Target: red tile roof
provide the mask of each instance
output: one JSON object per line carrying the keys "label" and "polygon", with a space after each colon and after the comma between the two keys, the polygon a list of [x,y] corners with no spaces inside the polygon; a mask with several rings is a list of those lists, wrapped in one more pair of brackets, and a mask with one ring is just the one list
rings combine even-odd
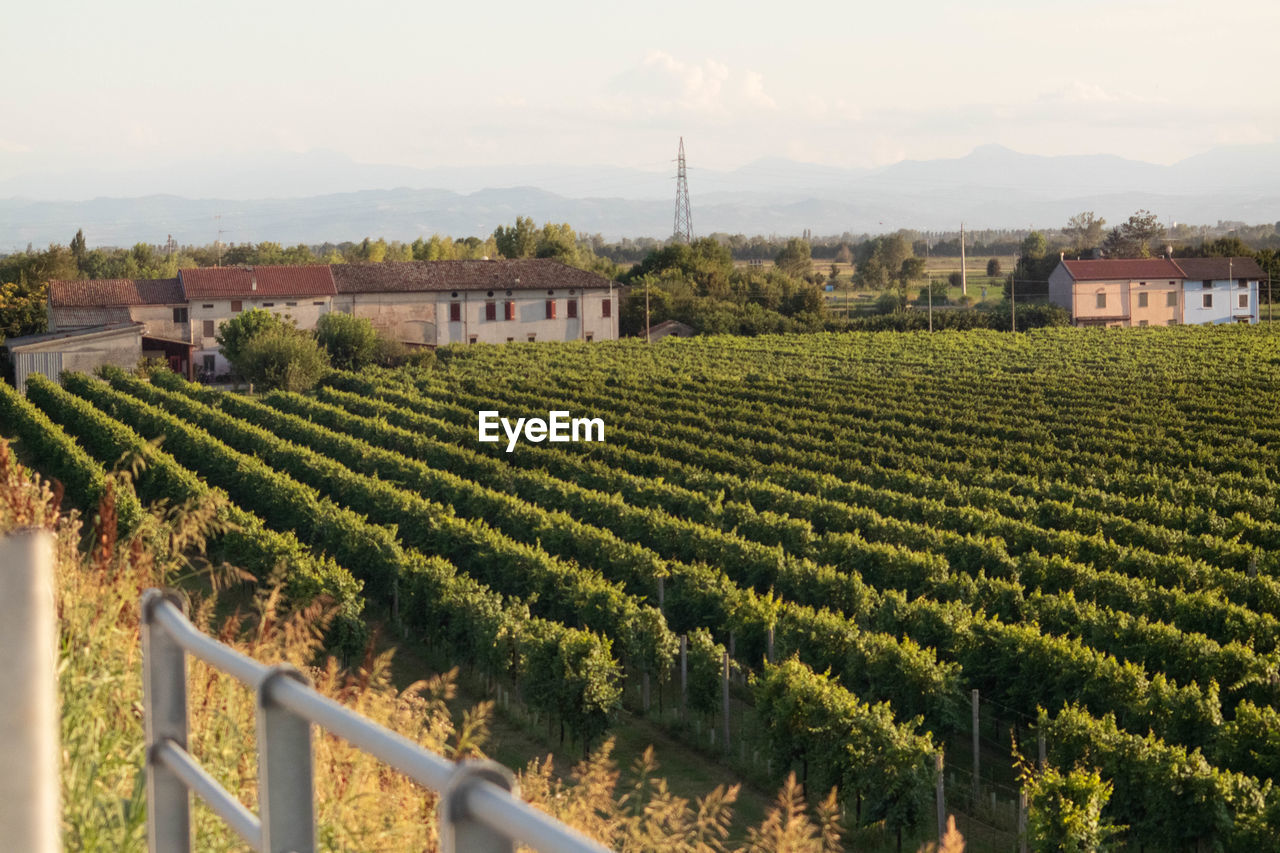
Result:
{"label": "red tile roof", "polygon": [[596,289],[609,287],[611,283],[607,278],[566,265],[551,259],[499,259],[495,260],[426,261],[332,265],[331,270],[339,293],[408,292],[469,290],[543,289],[564,288]]}
{"label": "red tile roof", "polygon": [[266,266],[247,268],[235,267],[184,269],[179,272],[183,290],[188,300],[220,298],[288,297],[293,296],[333,296],[336,292],[333,278],[327,265],[308,265],[304,266]]}
{"label": "red tile roof", "polygon": [[157,305],[180,304],[186,301],[177,278],[171,279],[141,280],[121,279],[93,280],[52,280],[49,285],[50,304],[54,307],[97,307],[153,304]]}
{"label": "red tile roof", "polygon": [[1164,258],[1152,259],[1109,259],[1087,260],[1063,260],[1062,263],[1075,281],[1140,280],[1172,280],[1184,278],[1183,272],[1174,262]]}
{"label": "red tile roof", "polygon": [[1266,274],[1252,258],[1238,257],[1232,258],[1212,257],[1210,258],[1179,258],[1174,261],[1183,271],[1188,280],[1215,280],[1240,279],[1260,280],[1266,278]]}

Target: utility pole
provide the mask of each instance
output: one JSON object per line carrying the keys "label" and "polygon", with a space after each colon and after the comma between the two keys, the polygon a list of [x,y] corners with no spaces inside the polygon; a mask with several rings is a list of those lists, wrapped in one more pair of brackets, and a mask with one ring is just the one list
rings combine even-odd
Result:
{"label": "utility pole", "polygon": [[964,225],[962,221],[960,232],[961,268],[962,296],[967,294],[967,273],[966,264],[965,241]]}
{"label": "utility pole", "polygon": [[649,281],[650,277],[646,274],[645,279],[645,314],[646,336],[646,343],[651,343],[651,336],[650,331],[651,327],[650,314],[650,296]]}
{"label": "utility pole", "polygon": [[[933,330],[932,315],[932,290],[933,278],[930,276],[926,278],[926,284],[928,296],[928,327],[930,334]],[[926,276],[927,274],[927,264],[930,249],[928,237],[926,234]]]}
{"label": "utility pole", "polygon": [[678,156],[677,160],[678,164],[676,197],[675,204],[673,239],[682,240],[687,244],[692,242],[692,232],[691,217],[685,154],[682,137],[680,137]]}

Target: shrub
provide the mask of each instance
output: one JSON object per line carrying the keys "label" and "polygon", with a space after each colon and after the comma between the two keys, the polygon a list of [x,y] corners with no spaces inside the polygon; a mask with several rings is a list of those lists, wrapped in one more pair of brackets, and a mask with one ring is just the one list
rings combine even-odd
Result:
{"label": "shrub", "polygon": [[232,362],[244,378],[265,388],[296,392],[308,391],[329,369],[328,357],[313,337],[287,327],[268,330],[253,337],[245,344],[237,362]]}

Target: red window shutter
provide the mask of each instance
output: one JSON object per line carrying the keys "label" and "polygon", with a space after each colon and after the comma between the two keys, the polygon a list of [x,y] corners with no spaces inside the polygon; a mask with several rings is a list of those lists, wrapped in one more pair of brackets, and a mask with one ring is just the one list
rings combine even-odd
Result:
{"label": "red window shutter", "polygon": [[516,319],[515,305],[514,301],[507,301],[505,304],[505,319],[509,321]]}
{"label": "red window shutter", "polygon": [[496,321],[497,312],[496,311],[496,302],[486,302],[485,307],[485,317],[486,321]]}
{"label": "red window shutter", "polygon": [[577,318],[578,314],[578,301],[575,299],[571,299],[567,301],[567,318]]}
{"label": "red window shutter", "polygon": [[556,319],[556,305],[555,300],[546,300],[546,319]]}
{"label": "red window shutter", "polygon": [[461,304],[456,302],[450,304],[450,322],[461,322]]}
{"label": "red window shutter", "polygon": [[602,317],[607,318],[611,317],[611,299],[607,298],[602,301]]}

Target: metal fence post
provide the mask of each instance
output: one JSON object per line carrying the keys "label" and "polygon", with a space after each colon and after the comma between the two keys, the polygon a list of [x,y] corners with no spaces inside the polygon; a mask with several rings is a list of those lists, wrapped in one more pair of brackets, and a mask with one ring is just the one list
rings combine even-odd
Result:
{"label": "metal fence post", "polygon": [[309,679],[291,665],[283,664],[273,667],[257,686],[257,733],[259,756],[259,798],[264,853],[312,853],[315,849],[315,819],[311,723],[274,702],[271,697],[272,685],[280,679],[292,679],[309,687]]}
{"label": "metal fence post", "polygon": [[154,753],[159,744],[169,740],[185,751],[187,747],[188,718],[187,707],[187,670],[184,650],[154,619],[154,607],[166,601],[172,602],[186,616],[186,601],[177,594],[151,589],[144,593],[141,606],[142,636],[144,667],[144,706],[146,737],[146,760],[148,844],[150,853],[189,853],[191,846],[190,793],[182,780],[155,760]]}
{"label": "metal fence post", "polygon": [[490,782],[518,795],[518,787],[513,775],[508,769],[492,761],[466,761],[458,765],[447,788],[442,792],[438,808],[440,819],[439,836],[441,853],[515,853],[516,846],[514,841],[475,820],[468,812],[466,798],[469,788],[480,782]]}
{"label": "metal fence post", "polygon": [[0,680],[0,769],[0,825],[4,833],[4,848],[46,853],[61,850],[59,792],[59,718],[57,710],[57,635],[54,596],[54,539],[50,532],[33,528],[16,531],[0,540],[0,652],[4,675]]}

